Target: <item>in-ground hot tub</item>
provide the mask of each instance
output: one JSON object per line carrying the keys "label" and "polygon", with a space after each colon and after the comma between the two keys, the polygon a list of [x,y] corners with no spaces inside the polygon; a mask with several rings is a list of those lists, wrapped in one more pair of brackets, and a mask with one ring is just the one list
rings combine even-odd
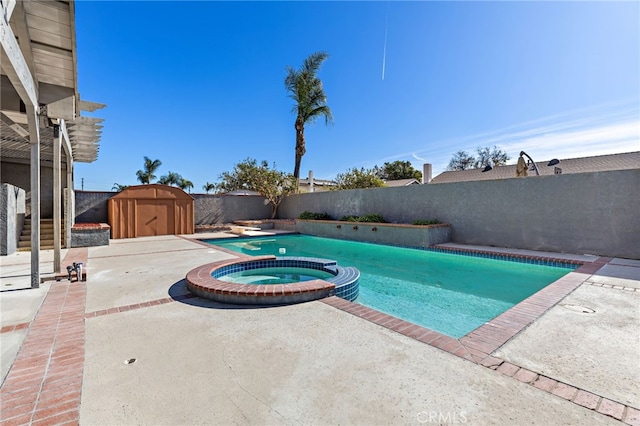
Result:
{"label": "in-ground hot tub", "polygon": [[194,269],[186,275],[187,289],[198,296],[224,303],[241,304],[270,305],[290,304],[315,300],[334,295],[353,302],[358,297],[360,272],[356,268],[338,266],[336,261],[316,258],[263,256],[250,259],[235,259],[207,264]]}

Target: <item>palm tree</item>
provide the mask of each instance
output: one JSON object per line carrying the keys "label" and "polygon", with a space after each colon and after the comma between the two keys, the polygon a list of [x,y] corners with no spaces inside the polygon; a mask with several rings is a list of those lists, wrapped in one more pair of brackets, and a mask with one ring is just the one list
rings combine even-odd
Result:
{"label": "palm tree", "polygon": [[161,176],[159,180],[158,179],[158,183],[165,185],[172,185],[179,186],[181,182],[183,179],[181,175],[177,173],[169,171],[167,175]]}
{"label": "palm tree", "polygon": [[181,178],[179,183],[176,185],[183,190],[187,190],[188,189],[190,194],[190,189],[194,187],[194,184],[190,181],[184,178]]}
{"label": "palm tree", "polygon": [[204,186],[203,184],[203,188],[207,194],[211,191],[215,190],[216,185],[213,183],[206,182]]}
{"label": "palm tree", "polygon": [[316,76],[323,62],[329,55],[324,52],[316,52],[306,58],[301,68],[297,70],[288,66],[285,81],[285,86],[295,103],[293,109],[297,114],[294,126],[296,133],[295,160],[294,175],[296,183],[299,177],[301,160],[306,151],[304,133],[304,128],[306,123],[312,123],[320,116],[324,116],[325,120],[325,124],[332,122],[333,117],[330,109],[326,104],[327,98],[324,92],[321,80]]}
{"label": "palm tree", "polygon": [[124,185],[116,183],[115,182],[113,188],[112,186],[112,191],[115,191],[120,192],[127,188],[128,188],[129,185]]}
{"label": "palm tree", "polygon": [[136,174],[139,181],[143,184],[148,184],[157,177],[154,174],[159,167],[162,163],[159,159],[153,160],[145,156],[144,159],[144,167],[142,170],[138,170]]}

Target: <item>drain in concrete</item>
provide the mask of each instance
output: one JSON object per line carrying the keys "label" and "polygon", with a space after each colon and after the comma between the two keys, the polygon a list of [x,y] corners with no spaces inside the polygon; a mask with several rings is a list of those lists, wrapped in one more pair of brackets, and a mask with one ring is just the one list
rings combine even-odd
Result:
{"label": "drain in concrete", "polygon": [[595,310],[591,308],[583,306],[570,304],[564,304],[562,306],[572,311],[582,313],[595,313]]}
{"label": "drain in concrete", "polygon": [[124,364],[131,364],[136,362],[137,361],[136,358],[131,358],[126,360],[125,359]]}

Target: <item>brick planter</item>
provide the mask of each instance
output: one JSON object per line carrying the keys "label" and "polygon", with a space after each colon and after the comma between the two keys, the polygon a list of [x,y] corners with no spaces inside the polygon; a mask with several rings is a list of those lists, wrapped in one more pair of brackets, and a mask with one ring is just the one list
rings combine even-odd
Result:
{"label": "brick planter", "polygon": [[85,247],[109,245],[110,232],[111,228],[108,224],[102,223],[81,223],[73,225],[71,232],[71,247]]}
{"label": "brick planter", "polygon": [[421,225],[378,223],[371,223],[321,220],[298,220],[296,222],[296,229],[299,233],[324,237],[385,244],[425,248],[438,244],[446,243],[450,241],[451,230],[449,224]]}

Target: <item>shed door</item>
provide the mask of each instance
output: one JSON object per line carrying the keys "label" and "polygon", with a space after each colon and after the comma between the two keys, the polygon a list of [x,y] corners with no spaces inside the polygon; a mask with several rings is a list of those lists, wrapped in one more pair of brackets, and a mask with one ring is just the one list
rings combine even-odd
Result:
{"label": "shed door", "polygon": [[136,232],[137,236],[170,235],[174,233],[174,215],[173,200],[138,200],[136,208],[137,212],[136,217]]}

